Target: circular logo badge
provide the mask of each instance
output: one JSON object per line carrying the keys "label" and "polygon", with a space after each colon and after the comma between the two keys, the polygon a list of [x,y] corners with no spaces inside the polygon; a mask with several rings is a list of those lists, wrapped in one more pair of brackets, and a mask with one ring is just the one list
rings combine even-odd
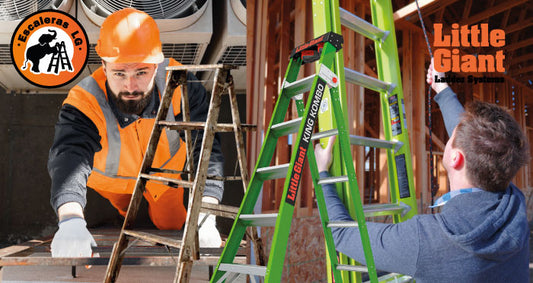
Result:
{"label": "circular logo badge", "polygon": [[27,81],[39,87],[50,88],[61,87],[73,81],[83,70],[87,63],[89,51],[89,44],[86,32],[78,21],[70,15],[64,12],[56,10],[44,10],[32,14],[22,20],[15,30],[11,39],[11,57],[16,70]]}

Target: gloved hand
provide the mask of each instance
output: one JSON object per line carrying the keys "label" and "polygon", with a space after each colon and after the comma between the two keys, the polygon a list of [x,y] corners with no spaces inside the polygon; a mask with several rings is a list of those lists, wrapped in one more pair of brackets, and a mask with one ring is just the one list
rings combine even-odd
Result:
{"label": "gloved hand", "polygon": [[202,248],[217,248],[221,247],[222,241],[219,232],[216,227],[216,220],[215,215],[208,215],[200,212],[198,220],[199,230],[198,228],[199,246]]}
{"label": "gloved hand", "polygon": [[86,227],[86,222],[83,218],[77,217],[73,217],[59,222],[59,229],[55,234],[51,244],[52,257],[92,257],[92,247],[97,247],[95,240]]}

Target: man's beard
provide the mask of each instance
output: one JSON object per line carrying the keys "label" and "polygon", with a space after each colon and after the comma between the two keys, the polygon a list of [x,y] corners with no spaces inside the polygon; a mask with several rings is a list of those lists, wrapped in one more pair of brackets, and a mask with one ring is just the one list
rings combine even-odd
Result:
{"label": "man's beard", "polygon": [[[120,111],[125,114],[133,114],[140,115],[149,103],[151,99],[152,94],[152,90],[148,91],[150,92],[144,93],[139,91],[131,92],[120,92],[117,97],[115,94],[111,95],[112,98]],[[124,96],[128,96],[130,95],[141,96],[141,99],[133,100],[127,100],[123,99]]]}

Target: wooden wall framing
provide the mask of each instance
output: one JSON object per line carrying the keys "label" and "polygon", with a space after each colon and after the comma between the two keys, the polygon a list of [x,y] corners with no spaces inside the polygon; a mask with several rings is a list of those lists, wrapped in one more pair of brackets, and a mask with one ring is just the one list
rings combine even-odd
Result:
{"label": "wooden wall framing", "polygon": [[[270,118],[285,71],[288,61],[288,55],[294,46],[312,38],[311,1],[269,0],[248,1],[248,53],[247,108],[248,122],[258,124],[258,131],[248,135],[248,163],[254,165],[261,147],[262,139]],[[407,118],[412,150],[416,192],[421,213],[431,213],[428,207],[431,203],[429,168],[428,138],[427,87],[425,80],[426,68],[429,64],[429,57],[425,41],[420,26],[399,18],[396,22],[398,46],[401,65]],[[505,74],[504,84],[457,84],[451,86],[464,104],[475,99],[493,102],[510,108],[516,118],[533,139],[533,120],[524,112],[533,108],[533,90]],[[376,94],[361,87],[347,85],[348,94],[347,99],[349,108],[350,130],[352,134],[376,137],[383,136],[379,110],[374,104],[374,98]],[[361,188],[366,188],[367,196],[362,190],[361,195],[368,199],[387,203],[388,195],[385,153],[366,152],[362,147],[352,151]],[[350,31],[343,30],[345,65],[354,69],[375,77],[375,63],[373,50],[368,40]],[[438,107],[433,101],[432,107],[433,125],[432,141],[435,156],[436,178],[439,188],[437,196],[448,191],[448,181],[440,162],[445,143],[448,139]],[[316,215],[312,184],[308,172],[301,186],[296,208],[296,215],[300,217]],[[277,209],[281,194],[283,182],[273,181],[265,184],[263,194],[263,211],[269,211]],[[340,6],[370,21],[368,0],[340,0]],[[533,166],[529,166],[520,171],[514,182],[524,190],[527,198],[533,197],[531,192],[533,184]],[[290,155],[290,138],[280,139],[274,159],[278,164],[287,162]],[[299,75],[304,76],[314,73],[314,66],[310,63]],[[287,115],[292,118],[297,117],[293,106]],[[436,16],[443,17],[440,9],[435,9]],[[367,168],[374,166],[377,170],[365,171],[365,163]],[[463,13],[469,14],[466,4]],[[456,2],[448,0],[447,5]],[[369,195],[368,191],[373,192],[373,196]]]}

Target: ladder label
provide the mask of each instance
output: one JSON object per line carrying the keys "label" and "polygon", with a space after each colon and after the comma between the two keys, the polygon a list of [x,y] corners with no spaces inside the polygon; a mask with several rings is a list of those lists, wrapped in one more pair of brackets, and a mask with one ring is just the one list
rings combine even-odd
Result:
{"label": "ladder label", "polygon": [[320,78],[325,79],[329,87],[336,87],[339,85],[339,81],[337,75],[323,64],[322,63],[320,67],[319,74]]}
{"label": "ladder label", "polygon": [[405,154],[401,154],[396,156],[395,157],[397,171],[397,175],[398,183],[400,198],[408,198],[410,197],[410,193],[409,184],[406,165]]}
{"label": "ladder label", "polygon": [[290,184],[288,188],[285,201],[294,207],[295,203],[303,169],[305,163],[307,150],[309,146],[320,107],[326,84],[326,82],[318,76],[316,86],[311,99],[311,103],[305,122],[304,130],[301,135],[296,154],[295,161],[290,177]]}
{"label": "ladder label", "polygon": [[401,121],[399,107],[398,95],[394,95],[390,97],[389,98],[389,104],[390,114],[391,124],[392,136],[396,136],[402,133]]}

